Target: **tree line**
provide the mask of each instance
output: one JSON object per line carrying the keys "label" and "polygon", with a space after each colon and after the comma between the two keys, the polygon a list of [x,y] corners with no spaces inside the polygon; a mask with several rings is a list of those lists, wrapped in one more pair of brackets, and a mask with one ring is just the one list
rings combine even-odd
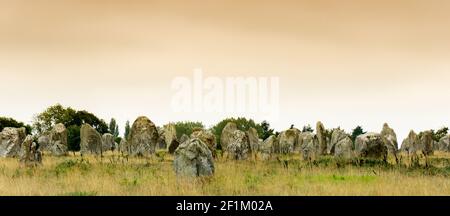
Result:
{"label": "tree line", "polygon": [[[80,129],[83,123],[89,124],[101,134],[109,133],[113,135],[117,143],[120,143],[121,139],[129,136],[131,128],[130,121],[127,121],[124,128],[124,132],[121,136],[117,122],[113,117],[108,123],[104,120],[85,110],[76,110],[70,107],[65,107],[60,104],[56,104],[47,108],[42,112],[34,116],[33,120],[31,125],[23,123],[8,117],[0,117],[0,132],[6,127],[25,127],[27,134],[35,134],[40,135],[47,134],[58,123],[64,124],[67,129],[68,135],[68,149],[71,151],[80,151]],[[210,128],[206,128],[202,122],[190,121],[174,122],[178,139],[184,134],[190,136],[196,129],[210,129],[217,139],[217,143],[220,150],[220,139],[223,128],[230,122],[234,122],[241,131],[246,131],[251,128],[255,128],[260,138],[264,140],[273,135],[278,136],[280,133],[272,129],[269,122],[265,121],[258,123],[251,119],[242,117],[238,118],[228,118],[221,121]],[[444,127],[438,130],[431,130],[433,135],[433,139],[437,141],[448,133],[448,128]],[[357,126],[350,134],[354,142],[358,135],[367,133],[361,126]],[[314,132],[314,130],[309,124],[303,127],[302,132]],[[332,130],[326,130],[327,136],[331,137]],[[294,129],[294,124],[290,126]]]}

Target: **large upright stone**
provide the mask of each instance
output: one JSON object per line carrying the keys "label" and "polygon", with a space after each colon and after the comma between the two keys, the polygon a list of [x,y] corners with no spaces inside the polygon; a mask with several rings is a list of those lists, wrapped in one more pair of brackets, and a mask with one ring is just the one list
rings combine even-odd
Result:
{"label": "large upright stone", "polygon": [[381,159],[386,160],[387,158],[388,150],[385,144],[381,135],[382,134],[374,133],[367,133],[357,137],[355,143],[355,152],[358,157],[368,158],[373,159]]}
{"label": "large upright stone", "polygon": [[450,151],[450,134],[449,134],[445,136],[440,139],[436,146],[436,150],[439,151],[443,151],[447,152]]}
{"label": "large upright stone", "polygon": [[314,160],[318,158],[321,154],[320,153],[321,149],[317,138],[312,132],[303,132],[299,134],[298,138],[299,146],[300,146],[302,155],[304,160]]}
{"label": "large upright stone", "polygon": [[191,134],[191,138],[197,138],[201,140],[202,142],[206,144],[212,153],[214,158],[216,156],[217,144],[216,138],[212,131],[208,130],[196,130]]}
{"label": "large upright stone", "polygon": [[166,144],[169,151],[169,153],[173,154],[180,144],[177,138],[177,133],[176,128],[174,124],[169,124],[164,126],[164,139]]}
{"label": "large upright stone", "polygon": [[334,129],[332,132],[331,139],[327,146],[327,154],[333,155],[335,152],[335,146],[341,141],[345,139],[350,136],[345,132],[345,131],[339,128],[338,129]]}
{"label": "large upright stone", "polygon": [[67,155],[68,147],[68,133],[66,128],[64,124],[58,123],[60,124],[56,124],[50,132],[49,139],[49,144],[45,149],[45,150],[50,152],[52,154],[50,155],[58,156],[62,156]]}
{"label": "large upright stone", "polygon": [[48,132],[46,133],[45,133],[39,136],[38,139],[39,149],[43,151],[48,151],[46,150],[50,149],[50,133]]}
{"label": "large upright stone", "polygon": [[101,154],[103,153],[102,144],[102,137],[99,132],[98,132],[88,124],[84,124],[81,126],[80,133],[80,143],[81,151],[80,149],[81,154]]}
{"label": "large upright stone", "polygon": [[407,152],[411,154],[417,151],[420,142],[419,138],[416,133],[412,130],[411,130],[408,135],[408,137],[403,140],[401,148],[401,151],[403,151]]}
{"label": "large upright stone", "polygon": [[275,148],[277,145],[277,141],[278,143],[276,136],[272,135],[264,141],[262,143],[259,147],[258,152],[259,158],[261,158],[263,160],[267,160],[271,158],[275,152]]}
{"label": "large upright stone", "polygon": [[129,150],[130,150],[129,154],[133,156],[145,156],[150,155],[155,153],[159,135],[156,127],[154,123],[146,117],[142,116],[136,119],[132,126],[130,133],[128,143],[129,141]]}
{"label": "large upright stone", "polygon": [[430,156],[428,155],[433,155],[434,151],[433,150],[433,146],[434,142],[433,137],[433,133],[430,131],[425,131],[421,133],[420,138],[420,143],[419,148],[422,152],[425,155]]}
{"label": "large upright stone", "polygon": [[249,142],[246,133],[239,130],[235,130],[237,131],[234,131],[233,136],[230,143],[228,145],[226,149],[227,158],[237,160],[244,160],[248,158],[250,153],[251,153]]}
{"label": "large upright stone", "polygon": [[326,130],[323,124],[319,120],[316,125],[316,134],[318,141],[319,148],[319,152],[322,156],[323,155],[327,154],[327,143]]}
{"label": "large upright stone", "polygon": [[42,161],[42,155],[38,148],[38,146],[34,141],[33,137],[30,135],[28,135],[22,144],[21,149],[20,162],[24,163],[27,166],[34,166],[39,165]]}
{"label": "large upright stone", "polygon": [[21,146],[26,136],[26,129],[22,127],[23,128],[17,128],[5,127],[1,133],[0,131],[0,157],[18,157],[20,156]]}
{"label": "large upright stone", "polygon": [[119,144],[118,150],[123,153],[129,152],[128,151],[128,147],[129,149],[128,143],[126,139],[127,138],[122,138]]}
{"label": "large upright stone", "polygon": [[113,150],[115,146],[115,139],[113,135],[109,133],[106,133],[102,135],[102,151],[105,152]]}
{"label": "large upright stone", "polygon": [[298,138],[300,131],[297,129],[293,128],[282,132],[281,133],[279,136],[279,141],[280,153],[285,154],[289,154],[295,151],[300,151],[300,145],[298,145]]}
{"label": "large upright stone", "polygon": [[259,138],[258,133],[256,129],[252,127],[246,133],[249,140],[249,144],[252,152],[257,152],[259,148]]}
{"label": "large upright stone", "polygon": [[202,177],[213,176],[215,169],[212,154],[207,145],[197,138],[194,138],[182,143],[178,147],[175,152],[174,168],[177,176],[182,177]]}
{"label": "large upright stone", "polygon": [[234,131],[238,130],[237,126],[235,123],[231,122],[227,123],[227,124],[222,131],[220,139],[220,142],[222,149],[227,149],[227,146],[232,142],[233,136]]}
{"label": "large upright stone", "polygon": [[398,147],[397,136],[394,130],[392,128],[391,129],[387,123],[385,123],[381,132],[381,135],[383,139],[383,141],[388,149],[388,153],[391,154],[396,155],[397,150],[398,152]]}
{"label": "large upright stone", "polygon": [[345,159],[349,159],[353,158],[354,154],[353,153],[353,143],[350,137],[346,137],[343,139],[339,140],[339,141],[334,147],[334,155],[336,158]]}

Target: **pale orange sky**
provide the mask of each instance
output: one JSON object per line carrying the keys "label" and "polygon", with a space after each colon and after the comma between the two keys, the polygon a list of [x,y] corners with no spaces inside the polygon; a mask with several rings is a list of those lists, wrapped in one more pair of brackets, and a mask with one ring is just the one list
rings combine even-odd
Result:
{"label": "pale orange sky", "polygon": [[[91,111],[108,120],[115,116],[121,123],[134,119],[139,115],[148,115],[158,126],[176,120],[199,120],[211,125],[228,115],[223,113],[204,114],[194,113],[180,115],[171,112],[170,103],[173,92],[170,85],[175,76],[191,76],[194,68],[203,68],[206,76],[278,76],[280,80],[280,119],[272,124],[279,130],[288,128],[292,123],[300,127],[306,124],[314,125],[317,120],[323,121],[326,127],[342,126],[347,131],[359,124],[371,131],[380,131],[384,122],[388,122],[403,138],[411,128],[417,131],[450,125],[450,12],[450,2],[445,0],[383,0],[363,1],[359,0],[337,1],[326,0],[302,1],[223,1],[191,1],[59,0],[0,0],[0,116],[10,116],[29,123],[33,115],[58,102],[68,106]],[[251,117],[262,121],[266,116],[256,115]]]}

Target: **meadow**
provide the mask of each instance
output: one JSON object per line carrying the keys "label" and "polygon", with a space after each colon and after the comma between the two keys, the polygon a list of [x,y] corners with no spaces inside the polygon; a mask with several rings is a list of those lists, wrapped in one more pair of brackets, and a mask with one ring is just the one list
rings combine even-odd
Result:
{"label": "meadow", "polygon": [[396,196],[405,195],[409,196],[422,195],[450,195],[450,153],[437,153],[428,159],[428,168],[422,160],[420,166],[412,166],[405,162],[400,165],[387,164],[376,162],[357,163],[353,162],[342,162],[326,157],[314,162],[301,161],[297,155],[266,161],[251,160],[245,161],[229,161],[222,159],[217,159],[215,163],[216,171],[213,177],[202,179],[181,179],[175,176],[172,165],[173,157],[162,153],[152,158],[127,158],[115,153],[110,153],[102,157],[82,157],[76,154],[64,157],[44,156],[42,165],[32,168],[26,167],[13,158],[0,158],[0,195],[73,196],[131,196],[142,195],[146,196],[163,195],[233,195],[274,195],[278,196],[295,195],[309,196],[318,195],[363,195],[391,195]]}

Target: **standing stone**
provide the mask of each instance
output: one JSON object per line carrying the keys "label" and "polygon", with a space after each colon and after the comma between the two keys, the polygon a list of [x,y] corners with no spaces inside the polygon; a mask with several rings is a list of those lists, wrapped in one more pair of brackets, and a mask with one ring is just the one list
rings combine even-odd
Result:
{"label": "standing stone", "polygon": [[323,155],[327,154],[327,144],[326,131],[324,125],[319,120],[316,125],[316,135],[318,140],[319,148],[319,152],[322,156]]}
{"label": "standing stone", "polygon": [[0,131],[0,157],[18,157],[20,156],[21,146],[26,136],[26,129],[22,127],[23,128],[17,128],[5,127],[1,133]]}
{"label": "standing stone", "polygon": [[298,140],[304,160],[313,160],[317,159],[320,154],[320,150],[321,151],[317,137],[313,133],[309,132],[303,132],[299,134]]}
{"label": "standing stone", "polygon": [[357,137],[355,143],[355,152],[358,157],[368,158],[375,159],[381,159],[386,160],[387,158],[388,150],[386,146],[383,141],[381,134],[375,133],[367,133]]}
{"label": "standing stone", "polygon": [[397,155],[396,154],[398,150],[398,146],[397,137],[395,132],[392,128],[391,129],[387,123],[385,123],[381,132],[381,135],[383,139],[383,141],[388,149],[388,153],[393,155]]}
{"label": "standing stone", "polygon": [[344,130],[337,128],[339,129],[334,129],[332,132],[331,139],[327,146],[327,154],[334,155],[335,153],[335,148],[338,143],[345,139],[349,137],[349,136]]}
{"label": "standing stone", "polygon": [[81,126],[80,133],[80,143],[81,151],[80,149],[81,154],[101,154],[103,153],[102,148],[102,137],[99,132],[98,132],[88,124],[84,124]]}
{"label": "standing stone", "polygon": [[188,136],[185,134],[183,134],[180,139],[180,144],[181,144],[190,140],[189,136]]}
{"label": "standing stone", "polygon": [[407,138],[403,140],[401,148],[401,151],[404,151],[409,153],[410,154],[416,152],[420,142],[418,137],[416,133],[412,130],[409,133]]}
{"label": "standing stone", "polygon": [[259,148],[259,138],[257,130],[254,128],[250,128],[246,133],[249,140],[250,147],[252,152],[257,152]]}
{"label": "standing stone", "polygon": [[209,130],[197,130],[192,133],[191,138],[196,138],[200,139],[203,143],[205,143],[212,153],[214,158],[216,155],[217,143],[215,135]]}
{"label": "standing stone", "polygon": [[339,140],[339,142],[335,145],[334,150],[334,155],[336,158],[345,159],[351,159],[353,156],[353,143],[350,137],[346,137],[343,139]]}
{"label": "standing stone", "polygon": [[102,152],[112,151],[115,145],[115,139],[113,135],[109,133],[106,133],[102,135]]}
{"label": "standing stone", "polygon": [[129,149],[128,143],[126,139],[127,138],[122,138],[118,148],[120,152],[124,153],[128,152],[128,147]]}
{"label": "standing stone", "polygon": [[222,131],[221,137],[220,138],[220,142],[222,149],[227,149],[228,145],[232,142],[233,136],[234,131],[238,130],[237,126],[235,123],[231,122],[227,123],[227,124]]}
{"label": "standing stone", "polygon": [[34,142],[33,141],[33,137],[29,134],[25,139],[23,143],[22,142],[21,151],[20,162],[24,163],[27,166],[35,166],[41,163],[42,161],[42,155],[38,148],[38,145]]}
{"label": "standing stone", "polygon": [[66,128],[63,124],[59,123],[54,126],[50,133],[49,140],[49,144],[46,149],[48,151],[52,154],[50,155],[58,156],[62,156],[67,155],[68,147],[68,133]]}
{"label": "standing stone", "polygon": [[182,177],[202,177],[213,176],[215,169],[212,154],[207,145],[197,138],[194,138],[182,143],[178,147],[175,152],[174,168],[177,176]]}
{"label": "standing stone", "polygon": [[441,138],[436,146],[437,146],[436,150],[438,151],[442,151],[446,152],[450,151],[450,134],[447,135]]}
{"label": "standing stone", "polygon": [[164,139],[170,154],[173,154],[180,144],[177,138],[177,133],[176,128],[174,124],[169,124],[165,126],[164,127]]}
{"label": "standing stone", "polygon": [[51,151],[49,150],[50,148],[50,133],[46,133],[39,136],[38,140],[39,148],[40,149],[44,151]]}
{"label": "standing stone", "polygon": [[157,129],[154,123],[146,117],[142,116],[136,119],[132,126],[130,133],[128,143],[129,141],[130,152],[128,153],[132,156],[147,156],[155,153],[157,144],[159,138]]}
{"label": "standing stone", "polygon": [[262,143],[259,147],[258,154],[260,159],[261,158],[263,160],[267,160],[271,158],[275,152],[275,148],[277,141],[277,140],[276,136],[272,135],[264,141]]}
{"label": "standing stone", "polygon": [[426,131],[420,134],[420,143],[419,148],[422,152],[425,155],[430,156],[428,155],[433,155],[433,145],[434,141],[433,139],[433,135],[431,131]]}
{"label": "standing stone", "polygon": [[300,151],[300,145],[298,145],[298,137],[300,132],[299,130],[294,128],[295,129],[291,129],[281,132],[281,133],[279,137],[279,141],[280,153],[285,154],[289,154],[295,151],[297,152]]}
{"label": "standing stone", "polygon": [[237,131],[234,131],[233,136],[230,143],[228,145],[226,149],[227,158],[237,160],[244,160],[248,158],[250,151],[250,147],[248,139],[246,133],[239,130],[235,130]]}

